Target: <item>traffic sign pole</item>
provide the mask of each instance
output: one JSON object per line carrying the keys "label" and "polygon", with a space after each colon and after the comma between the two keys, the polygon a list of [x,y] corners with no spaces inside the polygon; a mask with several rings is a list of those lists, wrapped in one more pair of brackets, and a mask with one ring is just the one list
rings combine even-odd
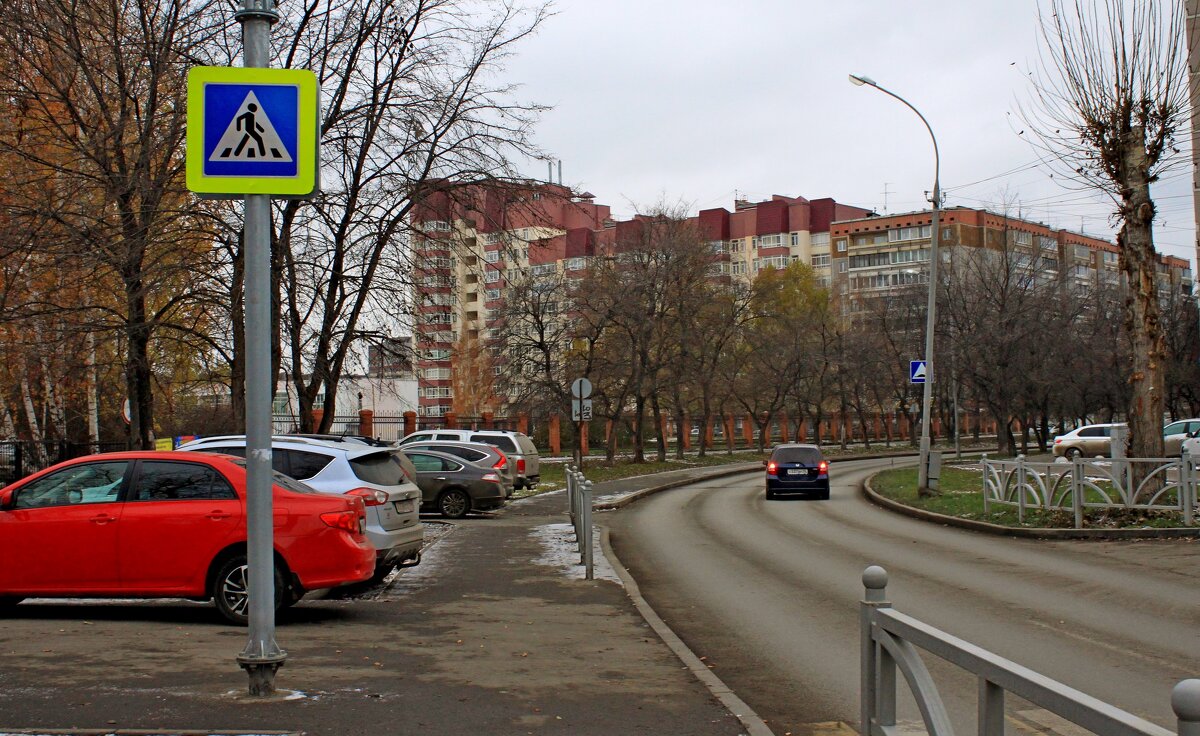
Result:
{"label": "traffic sign pole", "polygon": [[[247,494],[249,630],[248,643],[236,660],[249,676],[250,695],[263,696],[274,693],[274,675],[288,655],[275,642],[275,590],[273,544],[271,413],[272,387],[270,338],[270,257],[271,207],[269,194],[250,194],[245,196],[244,250],[245,272],[244,301],[245,305],[246,367],[245,405],[247,448]],[[271,25],[278,19],[273,0],[243,0],[235,16],[242,25],[244,66],[264,68],[270,64],[269,35]]]}

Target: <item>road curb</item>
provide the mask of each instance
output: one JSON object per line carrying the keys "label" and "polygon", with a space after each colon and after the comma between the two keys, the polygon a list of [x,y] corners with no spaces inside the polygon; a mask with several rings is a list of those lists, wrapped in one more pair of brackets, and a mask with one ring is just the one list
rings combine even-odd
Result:
{"label": "road curb", "polygon": [[864,479],[860,487],[861,493],[867,500],[897,513],[921,520],[1001,536],[1038,539],[1112,541],[1138,539],[1163,539],[1200,538],[1200,529],[1175,528],[1165,529],[1065,529],[1010,527],[980,521],[945,515],[916,508],[882,496],[872,488],[870,481],[877,473]]}
{"label": "road curb", "polygon": [[636,581],[623,565],[611,547],[608,528],[602,527],[600,540],[602,549],[610,564],[621,580],[627,594],[643,618],[656,634],[711,693],[744,727],[748,736],[775,736],[772,731],[758,714],[729,688],[673,631],[642,596]]}

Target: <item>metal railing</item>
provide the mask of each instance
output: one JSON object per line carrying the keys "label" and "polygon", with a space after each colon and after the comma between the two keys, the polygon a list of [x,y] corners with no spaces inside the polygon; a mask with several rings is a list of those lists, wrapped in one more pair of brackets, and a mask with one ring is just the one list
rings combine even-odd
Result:
{"label": "metal railing", "polygon": [[585,568],[585,579],[594,580],[594,568],[593,551],[594,529],[592,521],[592,482],[586,479],[583,473],[568,464],[566,469],[568,512],[574,528],[577,544],[581,557],[580,562]]}
{"label": "metal railing", "polygon": [[[942,698],[917,649],[924,650],[977,676],[978,683],[977,736],[1005,736],[1005,693],[1010,693],[1101,736],[1171,736],[1172,732],[1159,726],[892,609],[886,596],[887,572],[880,566],[870,566],[861,574],[866,593],[860,607],[861,645],[860,715],[862,736],[894,736],[896,728],[897,670],[902,673],[916,701],[929,736],[953,736],[953,730]],[[1171,698],[1179,736],[1200,736],[1200,679],[1185,679],[1174,687]]]}
{"label": "metal railing", "polygon": [[[1116,458],[1109,460],[1076,458],[1070,462],[1030,462],[1020,455],[1012,461],[995,461],[982,457],[984,513],[990,513],[993,504],[1017,507],[1019,521],[1024,521],[1026,509],[1032,508],[1073,512],[1075,528],[1082,528],[1086,509],[1126,509],[1144,511],[1171,511],[1180,513],[1185,525],[1192,526],[1196,521],[1199,472],[1196,468],[1196,460],[1185,453],[1179,459],[1163,458],[1158,459]],[[1144,465],[1145,472],[1140,481],[1134,482],[1136,465]]]}

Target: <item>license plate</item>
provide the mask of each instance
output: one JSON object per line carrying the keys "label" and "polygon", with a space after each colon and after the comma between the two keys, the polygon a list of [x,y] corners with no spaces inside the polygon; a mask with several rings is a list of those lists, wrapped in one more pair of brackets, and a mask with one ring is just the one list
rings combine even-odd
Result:
{"label": "license plate", "polygon": [[805,469],[789,469],[786,473],[790,476],[807,476],[809,473],[809,471]]}
{"label": "license plate", "polygon": [[415,500],[402,500],[400,501],[395,501],[393,505],[397,513],[404,514],[413,512],[415,509]]}

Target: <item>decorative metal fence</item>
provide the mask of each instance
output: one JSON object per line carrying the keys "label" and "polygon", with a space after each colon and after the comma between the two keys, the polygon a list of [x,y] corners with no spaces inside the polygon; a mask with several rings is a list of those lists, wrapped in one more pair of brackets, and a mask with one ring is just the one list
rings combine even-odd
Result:
{"label": "decorative metal fence", "polygon": [[[1005,736],[1005,695],[1010,693],[1101,736],[1172,736],[1172,732],[938,629],[922,621],[894,610],[886,597],[887,573],[881,566],[869,566],[862,574],[865,595],[860,607],[861,644],[860,733],[864,736],[892,736],[896,733],[898,669],[903,676],[916,701],[929,736],[954,736],[951,723],[940,693],[920,654],[923,650],[975,675],[978,679],[977,736]],[[1171,696],[1179,736],[1200,735],[1200,679],[1185,679],[1174,686]]]}
{"label": "decorative metal fence", "polygon": [[1082,528],[1086,509],[1118,509],[1179,512],[1186,526],[1194,525],[1197,513],[1198,476],[1196,460],[1186,454],[1177,459],[1116,458],[1109,460],[1076,458],[1069,462],[1030,462],[1020,455],[1012,461],[995,461],[982,457],[984,511],[988,513],[994,503],[1017,508],[1019,521],[1024,521],[1026,509],[1035,508],[1050,511],[1068,511],[1073,514],[1075,528]]}

